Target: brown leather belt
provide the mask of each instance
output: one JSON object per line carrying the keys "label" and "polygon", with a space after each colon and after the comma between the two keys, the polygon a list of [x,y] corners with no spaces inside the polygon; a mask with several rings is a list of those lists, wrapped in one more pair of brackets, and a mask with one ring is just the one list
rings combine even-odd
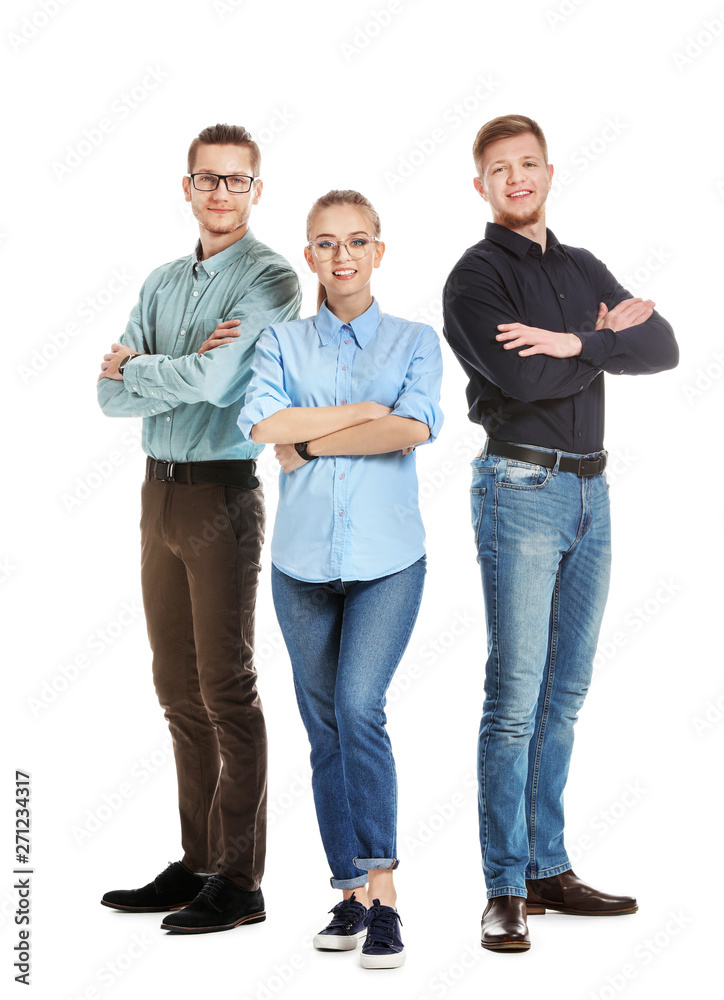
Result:
{"label": "brown leather belt", "polygon": [[156,460],[148,456],[146,467],[146,478],[166,482],[176,482],[188,484],[200,483],[233,486],[253,490],[259,488],[260,482],[255,475],[256,462],[252,460],[226,460],[211,462],[178,463]]}

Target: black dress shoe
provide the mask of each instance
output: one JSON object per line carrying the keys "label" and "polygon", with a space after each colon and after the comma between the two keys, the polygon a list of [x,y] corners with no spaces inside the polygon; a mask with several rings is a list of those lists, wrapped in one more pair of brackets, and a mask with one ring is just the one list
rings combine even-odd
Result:
{"label": "black dress shoe", "polygon": [[161,929],[183,933],[202,933],[230,929],[240,925],[260,922],[266,919],[263,896],[260,889],[251,891],[240,888],[227,877],[211,875],[190,905],[163,919]]}
{"label": "black dress shoe", "polygon": [[531,948],[526,919],[526,898],[514,895],[501,895],[490,899],[482,917],[481,946],[489,950],[515,952],[527,951]]}
{"label": "black dress shoe", "polygon": [[180,862],[173,862],[151,882],[139,889],[129,890],[114,890],[107,893],[102,897],[101,903],[110,907],[131,912],[157,912],[177,909],[185,906],[193,900],[203,886],[207,876],[194,874]]}
{"label": "black dress shoe", "polygon": [[578,878],[572,870],[568,870],[555,876],[540,879],[526,880],[527,896],[527,910],[529,914],[542,914],[548,909],[572,915],[620,915],[633,913],[638,910],[637,900],[633,897],[611,895],[592,888]]}

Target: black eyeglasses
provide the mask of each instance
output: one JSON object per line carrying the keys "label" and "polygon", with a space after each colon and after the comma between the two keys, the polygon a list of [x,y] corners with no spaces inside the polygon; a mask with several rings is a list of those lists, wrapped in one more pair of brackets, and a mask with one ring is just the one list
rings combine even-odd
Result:
{"label": "black eyeglasses", "polygon": [[195,173],[184,175],[192,180],[193,185],[196,190],[208,192],[217,189],[220,180],[224,181],[228,192],[236,194],[247,193],[251,190],[252,184],[261,178],[241,174],[225,175],[220,175],[212,173]]}

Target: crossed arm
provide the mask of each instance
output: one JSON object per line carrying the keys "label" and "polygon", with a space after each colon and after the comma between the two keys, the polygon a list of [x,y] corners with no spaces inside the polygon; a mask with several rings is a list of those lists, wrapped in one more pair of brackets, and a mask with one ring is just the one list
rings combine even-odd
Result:
{"label": "crossed arm", "polygon": [[450,345],[464,366],[476,371],[511,398],[527,402],[568,397],[586,388],[603,371],[613,374],[650,374],[674,367],[678,360],[678,348],[670,325],[656,312],[652,301],[632,297],[599,260],[591,256],[583,261],[590,283],[596,288],[599,304],[595,323],[567,333],[530,326],[514,320],[522,318],[500,275],[493,267],[471,268],[466,265],[453,269],[443,292],[444,332]]}
{"label": "crossed arm", "polygon": [[[551,331],[532,327],[520,323],[498,324],[499,332],[495,339],[503,344],[505,351],[522,347],[527,348],[518,351],[520,358],[542,353],[559,359],[579,356],[582,351],[582,341],[576,334]],[[655,304],[652,300],[644,300],[640,298],[629,298],[623,300],[611,310],[601,301],[595,326],[596,331],[607,328],[617,332],[643,323],[651,317]]]}
{"label": "crossed arm", "polygon": [[341,406],[311,407],[288,407],[275,413],[253,426],[251,437],[257,443],[275,443],[275,454],[286,474],[307,463],[296,452],[294,442],[307,441],[307,452],[313,456],[356,455],[381,454],[401,450],[405,456],[430,436],[430,430],[427,424],[413,418],[392,415],[391,408],[371,401]]}

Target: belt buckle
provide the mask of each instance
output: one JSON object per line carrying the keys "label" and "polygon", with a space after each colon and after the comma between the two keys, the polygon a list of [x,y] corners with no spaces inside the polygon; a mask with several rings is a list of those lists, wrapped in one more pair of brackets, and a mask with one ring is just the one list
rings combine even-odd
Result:
{"label": "belt buckle", "polygon": [[581,458],[579,461],[579,466],[576,474],[580,477],[588,477],[597,475],[601,469],[601,460],[600,456],[595,458]]}
{"label": "belt buckle", "polygon": [[176,462],[167,462],[163,463],[166,467],[164,476],[162,477],[157,474],[158,465],[162,463],[157,462],[154,468],[154,477],[160,481],[168,482],[169,481],[174,481],[173,475]]}

